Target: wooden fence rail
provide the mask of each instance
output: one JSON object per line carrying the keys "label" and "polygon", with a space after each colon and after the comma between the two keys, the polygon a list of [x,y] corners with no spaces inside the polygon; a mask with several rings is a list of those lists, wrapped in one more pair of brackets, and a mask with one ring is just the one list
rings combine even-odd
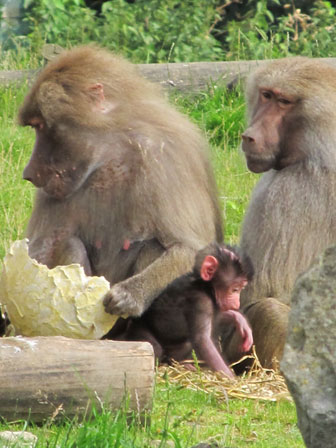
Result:
{"label": "wooden fence rail", "polygon": [[[221,83],[228,85],[240,78],[245,76],[257,67],[269,61],[265,60],[252,60],[254,61],[210,62],[174,63],[148,64],[138,64],[137,66],[141,74],[147,79],[160,84],[164,87],[170,89],[175,89],[183,91],[198,91],[204,89],[211,83]],[[13,82],[18,82],[26,80],[32,80],[40,69],[17,71],[19,70],[4,71],[0,72],[0,84],[8,85]],[[59,47],[52,45],[46,45],[42,52],[46,59],[51,59],[62,51]],[[336,58],[324,58],[323,60],[336,67]]]}
{"label": "wooden fence rail", "polygon": [[[164,88],[175,89],[183,91],[196,91],[204,89],[212,82],[222,82],[227,85],[235,81],[236,79],[245,74],[266,61],[243,61],[241,62],[200,62],[184,63],[150,64],[137,64],[140,73],[149,80],[161,84]],[[0,84],[8,85],[14,82],[29,81],[33,80],[39,71],[39,69],[34,70],[13,70],[0,72]]]}

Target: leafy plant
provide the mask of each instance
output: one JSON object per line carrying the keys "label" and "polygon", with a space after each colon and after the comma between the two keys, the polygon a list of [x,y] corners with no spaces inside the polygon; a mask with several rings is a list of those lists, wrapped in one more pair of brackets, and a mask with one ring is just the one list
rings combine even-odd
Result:
{"label": "leafy plant", "polygon": [[96,39],[99,40],[99,35],[95,13],[92,9],[86,7],[84,0],[56,0],[52,1],[44,0],[25,0],[24,7],[29,9],[29,14],[25,19],[29,25],[30,31],[28,38],[35,49],[39,49],[44,42],[57,43],[65,47],[89,42]]}
{"label": "leafy plant", "polygon": [[[326,57],[335,55],[336,47],[336,28],[335,23],[336,9],[329,1],[317,0],[310,2],[310,6],[306,6],[306,13],[295,6],[295,0],[284,4],[279,0],[249,0],[247,4],[247,12],[238,20],[232,20],[228,22],[223,45],[228,47],[227,59],[266,59],[283,57],[291,55],[298,55]],[[272,4],[276,6],[282,12],[276,17],[271,11]]]}
{"label": "leafy plant", "polygon": [[254,8],[251,7],[243,18],[237,21],[230,21],[228,24],[226,42],[228,46],[228,59],[265,59],[279,56],[280,51],[282,56],[286,56],[288,52],[284,45],[279,46],[279,37],[286,42],[287,36],[287,32],[281,33],[278,29],[275,34],[273,26],[275,22],[274,16],[268,8],[269,3],[279,4],[279,0],[272,0],[272,2],[265,0],[259,0]]}
{"label": "leafy plant", "polygon": [[336,27],[335,23],[336,9],[329,1],[316,0],[311,8],[308,15],[303,13],[293,5],[292,10],[288,13],[287,17],[280,17],[279,22],[280,28],[286,30],[291,37],[289,41],[289,52],[292,54],[299,54],[314,57],[334,57],[336,49]]}
{"label": "leafy plant", "polygon": [[[206,60],[216,60],[222,56],[219,44],[209,32],[209,28],[216,15],[215,5],[217,0],[190,0],[183,2],[176,0],[150,0],[138,0],[133,4],[129,4],[123,0],[112,0],[104,3],[102,8],[104,36],[113,36],[116,47],[120,49],[135,61],[142,62],[172,62]],[[108,46],[108,38],[103,41]]]}
{"label": "leafy plant", "polygon": [[124,0],[116,0],[104,2],[99,15],[92,10],[86,7],[84,0],[58,0],[51,2],[47,0],[26,0],[25,6],[32,8],[28,18],[31,30],[28,37],[36,48],[40,47],[43,42],[56,43],[62,46],[68,46],[95,41],[106,47],[122,53],[135,62],[176,62],[186,60],[190,61],[203,60],[214,60],[223,58],[219,43],[209,32],[211,25],[217,14],[215,7],[217,0],[189,0],[183,3],[177,0],[150,0],[138,0],[134,3],[129,3]]}
{"label": "leafy plant", "polygon": [[[188,0],[184,2],[177,0],[112,0],[100,2],[101,8],[97,11],[89,8],[83,0],[24,0],[25,22],[29,29],[28,35],[23,31],[24,27],[17,28],[4,19],[2,29],[6,30],[2,43],[4,49],[8,43],[13,48],[25,47],[37,53],[45,42],[58,44],[65,47],[94,42],[121,53],[134,62],[180,62],[276,58],[296,54],[310,56],[334,56],[336,48],[336,8],[331,1],[313,0],[306,2],[299,0],[286,1],[278,0],[250,0],[246,2],[215,0]],[[20,29],[24,35],[15,35]]]}

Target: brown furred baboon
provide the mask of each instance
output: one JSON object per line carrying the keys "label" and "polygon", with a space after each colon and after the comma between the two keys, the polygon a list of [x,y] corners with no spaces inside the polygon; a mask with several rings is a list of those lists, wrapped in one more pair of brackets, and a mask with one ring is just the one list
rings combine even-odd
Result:
{"label": "brown furred baboon", "polygon": [[212,243],[197,253],[193,270],[172,282],[154,301],[140,318],[129,318],[123,334],[117,339],[148,341],[153,345],[155,356],[161,362],[173,360],[182,361],[192,357],[192,349],[200,360],[206,361],[207,366],[228,376],[233,377],[232,372],[224,360],[219,349],[218,338],[219,329],[229,323],[233,324],[236,330],[241,355],[250,350],[253,342],[252,332],[246,318],[239,312],[241,291],[251,279],[253,275],[253,268],[249,259],[243,255],[239,249],[216,243]]}
{"label": "brown furred baboon", "polygon": [[87,274],[104,275],[112,285],[104,301],[106,311],[115,314],[140,315],[167,284],[192,268],[195,252],[212,240],[222,240],[221,221],[215,183],[206,143],[195,126],[190,121],[168,104],[156,87],[138,75],[133,65],[105,50],[92,46],[87,46],[64,52],[41,72],[27,96],[19,113],[19,123],[35,128],[36,143],[30,160],[22,176],[37,186],[37,195],[27,232],[30,255],[49,267],[77,262],[83,265]]}
{"label": "brown furred baboon", "polygon": [[[277,341],[279,357],[285,341],[288,309],[284,304],[290,304],[291,293],[296,278],[313,264],[316,259],[327,247],[336,243],[336,208],[334,204],[336,193],[336,69],[319,61],[299,57],[274,61],[256,70],[248,79],[246,93],[248,109],[248,126],[243,135],[242,147],[250,170],[257,173],[265,172],[254,190],[243,224],[241,242],[241,248],[251,259],[255,269],[255,276],[242,295],[242,305],[246,307],[248,319],[253,312],[252,326],[255,334],[256,327],[266,328],[257,348],[263,362],[269,365],[273,348],[268,347],[269,341]],[[263,304],[258,304],[259,318],[254,313],[252,303],[263,299]],[[273,316],[273,324],[269,325],[262,320],[269,319],[270,309]],[[272,301],[266,300],[272,296]]]}

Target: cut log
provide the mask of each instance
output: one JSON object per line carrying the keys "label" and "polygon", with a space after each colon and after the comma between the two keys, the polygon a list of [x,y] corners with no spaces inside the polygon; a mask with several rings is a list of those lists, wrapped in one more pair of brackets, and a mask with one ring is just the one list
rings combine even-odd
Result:
{"label": "cut log", "polygon": [[0,338],[0,416],[8,421],[13,421],[21,418],[36,422],[42,421],[49,417],[76,416],[83,419],[89,413],[93,404],[96,409],[117,409],[126,401],[129,410],[143,411],[151,407],[154,378],[154,358],[152,346],[145,342],[128,342],[100,340],[80,340],[56,336],[27,338],[17,337]]}

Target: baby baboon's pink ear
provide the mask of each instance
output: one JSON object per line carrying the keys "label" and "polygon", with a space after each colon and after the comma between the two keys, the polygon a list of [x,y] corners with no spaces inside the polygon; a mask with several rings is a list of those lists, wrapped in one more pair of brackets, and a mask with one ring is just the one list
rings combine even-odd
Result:
{"label": "baby baboon's pink ear", "polygon": [[218,261],[215,257],[211,255],[207,255],[204,259],[202,264],[200,273],[201,277],[204,281],[211,281],[218,268]]}

